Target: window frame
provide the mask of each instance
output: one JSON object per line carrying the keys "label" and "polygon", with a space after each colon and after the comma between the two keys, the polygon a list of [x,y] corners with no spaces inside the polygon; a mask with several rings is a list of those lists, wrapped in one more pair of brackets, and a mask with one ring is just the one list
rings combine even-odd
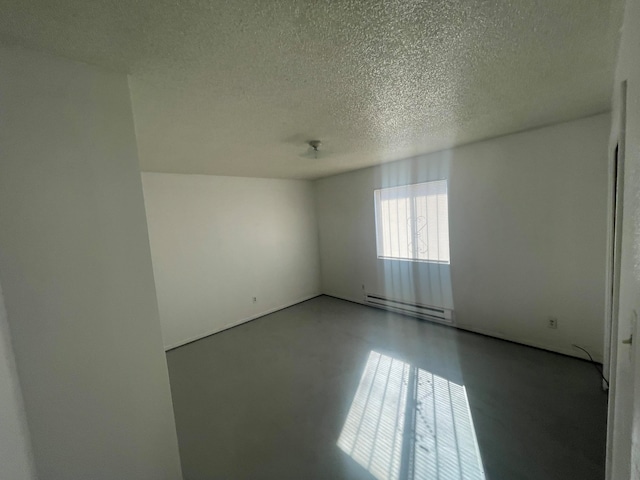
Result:
{"label": "window frame", "polygon": [[[446,190],[447,206],[447,240],[449,240],[449,215],[448,211],[449,189],[448,178],[441,178],[439,179],[429,180],[415,183],[383,187],[374,189],[374,206],[375,226],[376,248],[376,255],[378,260],[437,264],[438,265],[450,265],[451,261],[450,254],[450,241],[448,241],[449,255],[449,260],[424,259],[412,257],[400,257],[386,256],[381,254],[384,248],[381,237],[384,233],[382,230],[382,214],[379,207],[383,200],[378,201],[379,192],[387,190],[398,189],[439,182],[444,182]],[[416,223],[412,221],[411,228],[411,239],[414,240],[417,236],[416,227]],[[411,201],[410,206],[413,215],[415,215],[415,202]],[[417,255],[415,246],[413,248],[414,256]],[[418,242],[413,241],[414,246]]]}

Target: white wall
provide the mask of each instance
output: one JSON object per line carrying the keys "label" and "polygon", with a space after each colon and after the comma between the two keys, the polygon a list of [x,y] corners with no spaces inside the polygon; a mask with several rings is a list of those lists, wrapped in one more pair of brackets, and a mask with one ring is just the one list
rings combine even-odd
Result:
{"label": "white wall", "polygon": [[319,294],[319,279],[317,227],[312,184],[306,181],[150,173],[143,173],[143,183],[153,262],[165,347],[171,348],[283,307],[290,305]]}
{"label": "white wall", "polygon": [[172,480],[181,477],[165,355],[162,346],[127,77],[109,73],[85,65],[16,48],[0,48],[0,96],[0,274],[38,477],[49,480],[93,479]]}
{"label": "white wall", "polygon": [[0,287],[0,413],[0,463],[2,471],[2,478],[6,480],[31,480],[36,478],[24,408],[14,357],[10,334],[2,292]]}
{"label": "white wall", "polygon": [[[610,391],[613,397],[609,404],[609,430],[607,458],[607,472],[609,480],[640,479],[640,339],[637,316],[640,312],[640,61],[640,29],[640,0],[627,0],[615,82],[612,134],[610,152],[619,138],[622,110],[620,88],[623,81],[627,80],[626,130],[624,176],[624,189],[619,297],[618,334],[613,343],[615,374],[612,378]],[[622,344],[623,340],[627,339],[633,334],[633,346]]]}
{"label": "white wall", "polygon": [[[317,180],[317,192],[323,293],[356,301],[363,299],[362,284],[368,292],[398,296],[427,304],[454,308],[457,326],[564,353],[582,356],[571,344],[576,343],[589,350],[597,359],[602,357],[603,331],[607,173],[607,145],[610,117],[604,114],[527,132],[506,136],[416,158]],[[440,266],[432,264],[377,260],[376,254],[373,192],[374,188],[441,179],[449,178],[451,265]],[[558,330],[548,329],[548,316],[558,316]]]}

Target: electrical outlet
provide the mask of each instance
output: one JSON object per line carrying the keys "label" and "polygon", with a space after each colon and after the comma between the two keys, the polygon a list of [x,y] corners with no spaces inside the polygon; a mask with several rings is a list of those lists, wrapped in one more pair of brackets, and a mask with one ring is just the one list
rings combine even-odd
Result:
{"label": "electrical outlet", "polygon": [[253,303],[257,303],[257,297],[252,297],[253,301]]}
{"label": "electrical outlet", "polygon": [[548,328],[555,329],[559,328],[558,327],[558,321],[557,317],[548,317]]}

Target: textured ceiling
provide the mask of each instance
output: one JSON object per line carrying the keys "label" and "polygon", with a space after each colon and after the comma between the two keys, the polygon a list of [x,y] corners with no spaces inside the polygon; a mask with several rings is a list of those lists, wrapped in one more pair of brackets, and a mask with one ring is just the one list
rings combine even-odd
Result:
{"label": "textured ceiling", "polygon": [[[313,178],[609,110],[621,6],[620,0],[305,0],[130,0],[0,0],[0,41],[14,43],[129,73],[141,165],[144,171],[275,177]],[[319,159],[302,157],[310,138],[323,141]]]}

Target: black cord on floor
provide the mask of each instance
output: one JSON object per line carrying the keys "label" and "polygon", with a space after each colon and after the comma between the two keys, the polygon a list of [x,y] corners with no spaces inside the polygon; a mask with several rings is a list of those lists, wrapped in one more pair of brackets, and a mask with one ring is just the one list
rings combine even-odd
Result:
{"label": "black cord on floor", "polygon": [[609,384],[608,380],[604,377],[603,371],[599,368],[597,362],[595,362],[593,358],[589,352],[585,349],[577,345],[573,344],[572,345],[572,346],[583,351],[584,352],[588,355],[590,361],[594,366],[598,372],[604,382],[606,383],[607,389],[609,388]]}

